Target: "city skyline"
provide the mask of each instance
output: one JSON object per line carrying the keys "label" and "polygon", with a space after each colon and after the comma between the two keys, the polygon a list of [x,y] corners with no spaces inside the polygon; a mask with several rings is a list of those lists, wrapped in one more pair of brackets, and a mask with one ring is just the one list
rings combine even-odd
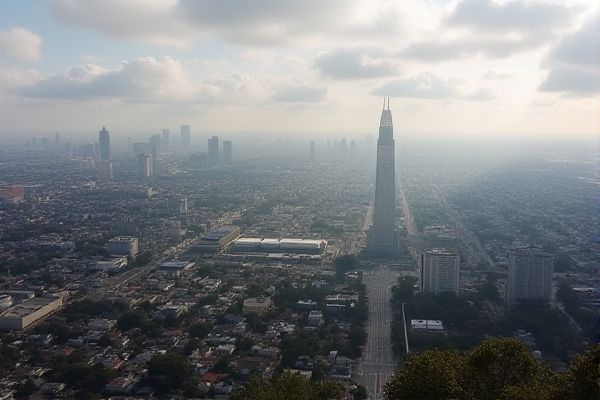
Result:
{"label": "city skyline", "polygon": [[183,120],[201,132],[271,132],[293,135],[309,132],[330,137],[342,134],[356,136],[372,133],[372,104],[382,96],[391,96],[401,123],[397,128],[398,134],[496,136],[589,136],[598,133],[597,104],[600,91],[600,70],[597,57],[598,6],[586,1],[555,2],[539,0],[526,3],[464,0],[415,2],[368,1],[332,2],[276,2],[262,13],[254,2],[233,3],[156,0],[123,4],[117,2],[48,0],[40,2],[26,1],[5,5],[0,20],[0,115],[4,122],[0,138],[28,134],[91,132],[94,126],[105,124],[116,132],[178,127]]}

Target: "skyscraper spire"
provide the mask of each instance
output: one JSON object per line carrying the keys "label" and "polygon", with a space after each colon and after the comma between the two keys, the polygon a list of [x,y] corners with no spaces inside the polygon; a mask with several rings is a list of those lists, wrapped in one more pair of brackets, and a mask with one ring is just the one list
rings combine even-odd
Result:
{"label": "skyscraper spire", "polygon": [[395,227],[395,145],[393,135],[393,123],[388,96],[387,101],[387,110],[384,97],[384,108],[381,114],[377,147],[376,182],[375,187],[375,196],[373,218],[373,226],[368,234],[367,253],[374,256],[393,257],[398,253],[398,239]]}

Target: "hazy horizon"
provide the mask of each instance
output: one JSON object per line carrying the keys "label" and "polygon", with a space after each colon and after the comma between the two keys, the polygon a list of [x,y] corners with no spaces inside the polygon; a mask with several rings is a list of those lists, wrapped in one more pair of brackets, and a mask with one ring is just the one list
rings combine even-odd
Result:
{"label": "hazy horizon", "polygon": [[193,132],[273,133],[290,136],[357,137],[375,133],[383,96],[390,96],[396,134],[435,137],[447,135],[472,136],[590,137],[599,134],[600,66],[598,59],[598,6],[586,0],[557,1],[432,0],[420,2],[376,1],[233,1],[229,2],[172,0],[135,1],[28,0],[3,4],[0,22],[0,138],[60,132],[66,134],[96,134],[103,124],[112,132],[160,132],[161,128],[177,129],[182,124],[191,125]]}

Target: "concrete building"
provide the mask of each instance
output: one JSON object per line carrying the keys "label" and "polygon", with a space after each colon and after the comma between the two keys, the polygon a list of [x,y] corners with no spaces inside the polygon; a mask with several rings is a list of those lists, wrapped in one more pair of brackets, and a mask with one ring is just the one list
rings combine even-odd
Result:
{"label": "concrete building", "polygon": [[388,257],[396,255],[398,250],[398,239],[395,227],[395,146],[393,135],[393,125],[391,112],[388,99],[387,110],[384,103],[384,108],[381,113],[377,151],[375,198],[373,220],[373,225],[368,234],[367,249],[368,254],[377,257]]}
{"label": "concrete building", "polygon": [[223,141],[223,163],[226,165],[231,165],[233,161],[233,156],[232,141]]}
{"label": "concrete building", "polygon": [[21,330],[25,329],[34,323],[46,317],[61,307],[63,303],[62,298],[54,296],[36,297],[11,307],[0,314],[0,330],[10,331]]}
{"label": "concrete building", "polygon": [[163,152],[167,152],[170,151],[170,130],[168,129],[163,129],[162,132],[162,137],[161,144]]}
{"label": "concrete building", "polygon": [[138,155],[138,161],[137,168],[138,176],[143,177],[150,177],[153,175],[152,164],[152,156],[149,154],[143,153]]}
{"label": "concrete building", "polygon": [[312,326],[322,326],[324,321],[323,314],[322,312],[317,310],[312,310],[314,311],[310,311],[308,318],[308,324]]}
{"label": "concrete building", "polygon": [[237,252],[272,253],[314,254],[322,254],[326,249],[328,242],[323,239],[318,240],[300,239],[284,238],[280,239],[268,238],[239,238],[233,242],[232,251]]}
{"label": "concrete building", "polygon": [[554,259],[552,255],[543,251],[541,248],[530,246],[517,248],[509,252],[508,259],[508,278],[507,299],[508,303],[513,303],[521,299],[543,299],[552,302],[553,298],[552,282],[553,266]]}
{"label": "concrete building", "polygon": [[190,150],[191,142],[191,133],[190,126],[188,125],[181,125],[180,130],[180,144],[182,148],[185,152]]}
{"label": "concrete building", "polygon": [[99,160],[111,160],[110,147],[110,136],[108,131],[104,125],[101,131],[99,131]]}
{"label": "concrete building", "polygon": [[212,137],[208,139],[208,151],[207,156],[209,165],[211,166],[215,166],[219,164],[219,137],[217,136],[212,136]]}
{"label": "concrete building", "polygon": [[203,250],[209,252],[216,252],[229,245],[233,241],[239,237],[240,233],[239,227],[230,225],[226,225],[202,235],[201,240],[194,246],[198,250]]}
{"label": "concrete building", "polygon": [[459,286],[459,254],[443,249],[432,249],[422,252],[420,259],[420,277],[421,291],[425,293],[439,293],[449,291],[458,294]]}
{"label": "concrete building", "polygon": [[123,236],[119,237],[116,237],[110,240],[107,245],[107,250],[110,255],[118,256],[119,255],[135,258],[139,252],[139,241],[137,237]]}
{"label": "concrete building", "polygon": [[260,315],[264,314],[271,309],[272,305],[272,300],[268,297],[260,297],[256,298],[248,298],[243,301],[243,313],[246,314],[254,313]]}
{"label": "concrete building", "polygon": [[114,271],[118,270],[127,266],[128,262],[127,257],[113,257],[106,259],[98,260],[93,267],[93,269],[101,271]]}
{"label": "concrete building", "polygon": [[444,328],[441,320],[421,320],[413,319],[410,321],[411,327],[411,331],[415,333],[424,333],[443,334],[444,332]]}

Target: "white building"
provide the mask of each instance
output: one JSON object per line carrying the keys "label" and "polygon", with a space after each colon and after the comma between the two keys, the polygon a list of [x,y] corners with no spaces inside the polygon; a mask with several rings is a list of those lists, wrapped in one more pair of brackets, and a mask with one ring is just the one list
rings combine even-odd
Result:
{"label": "white building", "polygon": [[61,307],[63,303],[63,298],[56,296],[48,296],[46,297],[35,297],[24,302],[11,307],[0,314],[0,330],[22,330],[39,320],[46,317]]}
{"label": "white building", "polygon": [[138,238],[134,237],[123,236],[121,237],[116,237],[110,240],[107,245],[107,249],[108,253],[112,256],[127,256],[133,258],[135,258],[139,252],[139,242]]}
{"label": "white building", "polygon": [[422,252],[420,260],[420,271],[421,291],[425,293],[439,293],[449,291],[458,294],[459,288],[459,255],[445,249],[432,249]]}
{"label": "white building", "polygon": [[509,253],[508,282],[507,299],[508,303],[513,303],[520,299],[544,299],[551,302],[553,294],[552,290],[553,256],[537,247],[530,246],[513,249]]}

